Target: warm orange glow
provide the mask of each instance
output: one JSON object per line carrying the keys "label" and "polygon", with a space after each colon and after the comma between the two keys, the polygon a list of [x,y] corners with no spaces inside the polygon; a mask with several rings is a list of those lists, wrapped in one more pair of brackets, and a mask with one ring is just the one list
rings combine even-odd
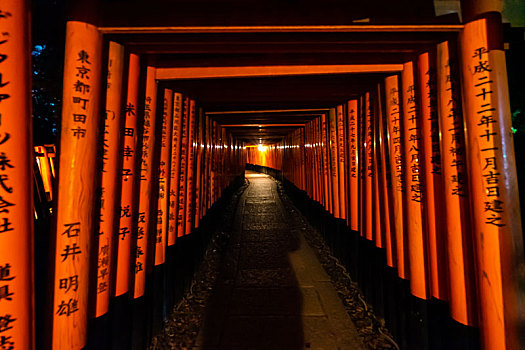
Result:
{"label": "warm orange glow", "polygon": [[247,158],[247,163],[252,164],[269,167],[273,169],[282,170],[282,163],[283,151],[279,145],[271,144],[273,145],[264,145],[260,144],[256,146],[246,146]]}

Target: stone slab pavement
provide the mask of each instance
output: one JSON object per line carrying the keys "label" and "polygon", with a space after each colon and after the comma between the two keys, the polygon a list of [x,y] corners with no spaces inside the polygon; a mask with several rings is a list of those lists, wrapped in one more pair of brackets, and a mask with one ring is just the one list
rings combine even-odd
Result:
{"label": "stone slab pavement", "polygon": [[194,348],[199,350],[274,349],[364,349],[362,342],[336,291],[313,251],[306,242],[299,230],[294,230],[291,221],[279,198],[275,181],[266,175],[247,171],[246,176],[250,184],[241,197],[237,211],[228,249],[222,263],[220,276],[206,308],[206,314]]}

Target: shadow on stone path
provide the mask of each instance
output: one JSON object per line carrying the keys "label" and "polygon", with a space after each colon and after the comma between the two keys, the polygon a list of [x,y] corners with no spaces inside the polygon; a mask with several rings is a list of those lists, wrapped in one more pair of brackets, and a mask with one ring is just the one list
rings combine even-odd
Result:
{"label": "shadow on stone path", "polygon": [[265,175],[247,171],[246,176],[250,183],[239,202],[229,246],[223,261],[219,278],[207,305],[203,324],[193,349],[362,349],[361,341],[356,331],[327,275],[301,233],[293,227],[277,193],[275,181]]}

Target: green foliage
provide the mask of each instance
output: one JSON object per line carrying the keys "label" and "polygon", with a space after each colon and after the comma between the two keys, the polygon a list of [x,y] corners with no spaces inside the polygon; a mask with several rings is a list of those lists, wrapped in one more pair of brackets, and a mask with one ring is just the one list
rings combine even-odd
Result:
{"label": "green foliage", "polygon": [[32,30],[32,95],[33,117],[33,141],[37,145],[56,143],[60,122],[62,90],[63,56],[65,29],[64,0],[33,0],[31,4],[33,13],[31,26]]}
{"label": "green foliage", "polygon": [[521,109],[517,109],[513,111],[511,116],[512,120],[512,129],[515,136],[521,137],[525,136],[525,117]]}
{"label": "green foliage", "polygon": [[44,44],[39,44],[33,46],[32,59],[32,71],[33,69],[32,84],[33,116],[34,140],[35,144],[54,143],[57,135],[61,102],[60,99],[60,85],[56,79],[59,79],[57,69],[56,56],[53,52],[54,48],[48,46]]}

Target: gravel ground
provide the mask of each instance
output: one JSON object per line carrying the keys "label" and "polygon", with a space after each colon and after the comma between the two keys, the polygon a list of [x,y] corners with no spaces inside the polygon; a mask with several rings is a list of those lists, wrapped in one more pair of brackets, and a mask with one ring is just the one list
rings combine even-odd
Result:
{"label": "gravel ground", "polygon": [[[211,294],[219,274],[223,256],[227,246],[238,200],[248,185],[244,184],[234,195],[217,225],[211,242],[206,252],[206,258],[196,273],[195,278],[190,290],[175,307],[172,314],[165,323],[163,331],[153,338],[148,350],[165,349],[192,349],[194,342],[197,337],[205,311],[206,302]],[[278,181],[278,191],[286,209],[299,215],[292,215],[309,244],[315,251],[321,264],[329,275],[349,315],[368,349],[399,349],[384,325],[384,321],[374,315],[372,307],[366,303],[356,283],[352,281],[346,270],[332,254],[319,232],[311,226],[293,205],[291,201],[284,193],[282,185]]]}
{"label": "gravel ground", "polygon": [[219,275],[223,256],[228,244],[238,200],[248,185],[246,182],[243,186],[236,191],[216,226],[215,231],[212,236],[212,240],[206,251],[203,262],[197,271],[193,282],[188,292],[183,298],[175,307],[172,313],[165,322],[163,331],[154,337],[148,350],[163,349],[192,349],[194,343],[200,329],[205,310],[206,303],[213,290],[216,281]]}

